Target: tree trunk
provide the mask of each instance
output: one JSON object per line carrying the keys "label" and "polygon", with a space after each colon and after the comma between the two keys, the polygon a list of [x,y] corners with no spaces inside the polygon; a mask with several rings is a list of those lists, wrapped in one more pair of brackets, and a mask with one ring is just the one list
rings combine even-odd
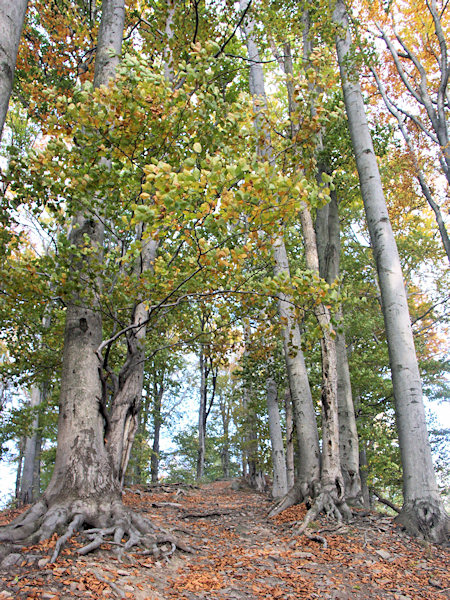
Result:
{"label": "tree trunk", "polygon": [[[341,468],[345,486],[346,498],[350,501],[359,501],[361,494],[361,483],[359,473],[359,451],[358,438],[350,377],[345,337],[344,333],[337,331],[335,339],[337,362],[337,384],[339,427],[339,441]],[[325,206],[317,210],[316,227],[316,233],[320,276],[330,284],[336,281],[340,273],[340,231],[337,196],[335,191],[330,192],[330,202]],[[337,320],[342,322],[343,316],[340,308],[336,315]]]}
{"label": "tree trunk", "polygon": [[[74,531],[85,525],[98,528],[103,532],[113,531],[117,544],[127,532],[133,546],[141,533],[149,533],[150,525],[125,509],[121,500],[120,470],[118,466],[117,453],[122,458],[122,452],[108,452],[111,438],[105,443],[105,411],[100,373],[101,365],[97,353],[102,340],[102,321],[95,289],[90,289],[85,296],[79,293],[67,304],[63,351],[57,447],[54,471],[49,485],[41,500],[0,534],[0,540],[8,540],[19,543],[34,543],[47,538],[68,525],[67,531],[59,540],[52,558],[56,559],[61,547]],[[94,87],[106,84],[115,72],[121,50],[124,21],[124,0],[103,0],[101,21],[98,39],[94,81]],[[79,278],[79,270],[102,260],[103,222],[92,214],[80,212],[73,220],[70,241],[77,249],[72,262],[71,277],[75,283]],[[101,544],[104,533],[100,533],[94,541],[86,547],[85,552]],[[88,240],[89,253],[83,253]]]}
{"label": "tree trunk", "polygon": [[293,410],[290,390],[288,389],[285,394],[285,404],[286,426],[286,461],[287,483],[289,489],[294,485],[295,477],[294,448],[294,425]]}
{"label": "tree trunk", "polygon": [[204,476],[205,452],[206,436],[206,414],[207,392],[207,367],[205,364],[205,359],[203,345],[201,345],[200,349],[199,366],[201,379],[200,382],[200,398],[199,405],[198,428],[198,447],[197,464],[196,479],[199,480]]}
{"label": "tree trunk", "polygon": [[153,409],[154,431],[151,460],[151,479],[152,483],[158,483],[160,454],[160,436],[162,421],[161,409],[162,405],[162,400],[164,393],[164,386],[162,382],[158,390],[155,390],[154,402]]}
{"label": "tree trunk", "polygon": [[[134,439],[138,426],[138,415],[141,407],[145,362],[145,344],[149,311],[147,303],[142,299],[134,308],[132,323],[132,328],[127,335],[127,359],[118,377],[119,389],[112,399],[107,438],[107,448],[114,473],[122,485],[129,460]],[[137,264],[137,271],[138,275],[152,270],[159,244],[157,240],[149,239],[145,242],[143,228],[138,228],[137,237],[143,241],[143,246]]]}
{"label": "tree trunk", "polygon": [[22,475],[23,461],[26,438],[21,436],[18,443],[18,447],[19,453],[17,461],[17,466],[15,482],[15,498],[19,500],[20,494],[20,487]]}
{"label": "tree trunk", "polygon": [[[320,453],[317,426],[307,372],[301,345],[301,337],[292,300],[288,295],[280,293],[278,303],[280,319],[283,325],[283,338],[284,352],[292,399],[295,406],[296,424],[300,457],[300,467],[299,480],[297,488],[299,502],[302,498],[315,495],[315,488],[320,476]],[[260,122],[259,113],[266,105],[266,100],[263,70],[253,32],[254,24],[249,16],[242,26],[245,37],[250,64],[250,91],[254,98],[254,106],[256,114],[255,127],[262,135],[258,150],[261,157],[272,161],[271,152],[270,132],[264,130]],[[290,277],[288,258],[283,237],[279,236],[273,243],[273,254],[275,265],[274,269],[275,275],[284,274]],[[240,0],[241,9],[245,9],[248,3],[244,0]]]}
{"label": "tree trunk", "polygon": [[[39,416],[37,411],[33,417],[31,434],[26,439],[23,460],[23,465],[20,486],[19,499],[20,505],[28,504],[34,502],[37,497],[35,493],[37,486],[35,481],[36,473],[36,455],[39,455],[40,443],[40,437],[38,433],[39,421]],[[31,389],[30,409],[37,410],[41,402],[41,390],[38,385],[34,385]]]}
{"label": "tree trunk", "polygon": [[[343,517],[348,518],[350,513],[345,500],[345,487],[341,469],[339,449],[339,431],[337,393],[337,359],[334,335],[332,328],[330,311],[323,302],[314,305],[314,313],[321,329],[322,385],[321,401],[322,405],[322,442],[321,491],[316,506],[311,514],[317,514],[323,507],[328,512],[332,511],[339,521]],[[315,234],[311,215],[308,207],[304,206],[300,213],[305,249],[306,267],[319,276],[319,261]],[[305,529],[310,520],[309,513],[301,528]]]}
{"label": "tree trunk", "polygon": [[[244,464],[247,468],[246,478],[250,487],[259,491],[265,491],[266,484],[264,474],[260,467],[259,452],[259,443],[257,431],[255,426],[256,422],[256,416],[248,384],[244,382],[243,397],[243,404],[245,439],[245,454],[246,460]],[[244,359],[248,356],[248,346],[251,334],[251,329],[247,320],[244,324],[244,340],[245,344]]]}
{"label": "tree trunk", "polygon": [[282,433],[280,422],[280,418],[278,402],[278,394],[276,382],[272,378],[268,377],[266,382],[267,392],[267,400],[269,423],[269,427],[272,449],[273,479],[272,494],[273,498],[278,499],[286,494],[288,490],[287,480],[286,465]]}
{"label": "tree trunk", "polygon": [[0,141],[1,139],[4,125],[6,118],[10,96],[12,91],[19,44],[28,3],[28,0],[0,0]]}
{"label": "tree trunk", "polygon": [[361,488],[364,508],[371,508],[370,492],[367,481],[368,479],[368,465],[365,444],[362,444],[359,454],[360,470]]}
{"label": "tree trunk", "polygon": [[231,410],[226,398],[225,399],[222,394],[219,398],[219,407],[222,421],[223,441],[221,452],[221,460],[223,476],[225,478],[229,478],[230,474],[230,443],[229,434],[231,414]]}
{"label": "tree trunk", "polygon": [[364,206],[379,279],[392,376],[398,432],[403,471],[403,484],[404,504],[401,513],[397,519],[411,532],[440,543],[448,538],[448,520],[437,487],[426,426],[421,384],[400,261],[386,206],[379,171],[365,112],[363,99],[356,72],[351,65],[351,40],[345,4],[342,0],[337,0],[333,16],[337,28],[336,45],[349,127],[356,160]]}

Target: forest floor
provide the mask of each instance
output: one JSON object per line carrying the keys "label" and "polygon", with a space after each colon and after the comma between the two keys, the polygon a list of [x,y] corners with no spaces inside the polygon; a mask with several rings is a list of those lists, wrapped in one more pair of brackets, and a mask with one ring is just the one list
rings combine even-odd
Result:
{"label": "forest floor", "polygon": [[[75,550],[82,545],[78,535],[72,539],[55,563],[49,562],[55,539],[24,549],[16,564],[0,569],[0,599],[59,600],[121,598],[131,600],[262,600],[320,599],[441,600],[450,597],[449,550],[412,540],[395,527],[391,517],[356,510],[353,521],[341,527],[321,516],[308,531],[310,537],[297,535],[294,523],[305,515],[305,507],[293,507],[273,519],[266,518],[271,502],[268,497],[245,488],[236,490],[230,481],[220,481],[195,487],[168,485],[128,490],[123,498],[126,504],[143,513],[156,524],[170,530],[195,549],[194,553],[176,552],[168,559],[158,559],[132,552],[119,561],[112,545],[80,557]],[[0,514],[0,524],[6,524],[16,513],[8,511]]]}

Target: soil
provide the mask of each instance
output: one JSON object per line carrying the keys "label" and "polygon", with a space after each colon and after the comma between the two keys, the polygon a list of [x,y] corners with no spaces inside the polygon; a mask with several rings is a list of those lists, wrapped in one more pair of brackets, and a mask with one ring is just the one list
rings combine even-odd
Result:
{"label": "soil", "polygon": [[[49,562],[57,537],[10,556],[0,570],[0,599],[59,600],[121,598],[131,600],[200,600],[318,599],[442,600],[450,597],[449,550],[411,539],[393,524],[392,517],[373,512],[357,510],[351,522],[341,526],[321,515],[304,534],[300,536],[296,530],[306,511],[305,506],[294,506],[271,520],[266,516],[271,505],[270,497],[254,492],[236,480],[214,482],[197,487],[176,485],[132,488],[125,493],[124,502],[173,534],[195,550],[191,553],[165,548],[166,558],[159,558],[133,551],[118,559],[116,546],[109,544],[86,556],[79,556],[75,551],[83,545],[82,533],[74,536],[54,564]],[[7,511],[0,514],[0,524],[8,523],[17,513]]]}

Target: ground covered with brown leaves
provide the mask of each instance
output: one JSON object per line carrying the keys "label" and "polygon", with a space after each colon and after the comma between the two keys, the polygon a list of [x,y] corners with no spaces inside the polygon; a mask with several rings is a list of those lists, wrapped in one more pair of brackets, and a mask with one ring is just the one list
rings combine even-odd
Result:
{"label": "ground covered with brown leaves", "polygon": [[[198,487],[164,486],[128,490],[124,497],[125,503],[146,514],[149,519],[172,532],[195,550],[192,554],[178,551],[163,560],[133,552],[119,560],[112,545],[80,558],[75,550],[83,544],[79,535],[74,537],[55,563],[49,562],[56,539],[23,550],[13,563],[0,569],[0,599],[59,600],[120,598],[131,600],[210,600],[319,599],[441,600],[450,597],[449,550],[412,540],[394,526],[391,518],[358,510],[352,522],[341,527],[321,516],[308,531],[308,537],[297,535],[295,525],[305,514],[305,507],[293,507],[271,520],[265,518],[271,503],[269,498],[248,489],[234,489],[230,482],[215,482]],[[0,514],[0,524],[4,524],[16,515],[10,511]]]}

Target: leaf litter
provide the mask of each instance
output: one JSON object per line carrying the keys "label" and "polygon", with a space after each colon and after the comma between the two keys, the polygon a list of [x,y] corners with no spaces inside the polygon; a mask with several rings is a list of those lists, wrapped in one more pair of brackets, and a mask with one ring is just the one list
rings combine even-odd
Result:
{"label": "leaf litter", "polygon": [[[297,535],[296,528],[306,513],[306,506],[293,506],[271,520],[266,517],[271,504],[270,498],[241,485],[237,491],[231,481],[220,481],[198,486],[162,485],[127,489],[124,495],[124,504],[143,513],[156,524],[176,535],[181,532],[196,551],[192,554],[178,551],[164,559],[135,552],[118,559],[114,546],[106,543],[92,554],[80,557],[75,551],[82,545],[81,534],[74,535],[55,563],[49,563],[56,541],[56,536],[32,547],[25,548],[11,560],[11,564],[0,569],[0,600],[59,600],[120,598],[126,600],[230,600],[307,599],[442,600],[450,597],[449,550],[408,538],[394,523],[391,517],[357,509],[352,521],[342,527],[322,516],[314,521],[306,536]],[[0,523],[5,524],[18,515],[18,511],[4,511],[0,516]]]}

